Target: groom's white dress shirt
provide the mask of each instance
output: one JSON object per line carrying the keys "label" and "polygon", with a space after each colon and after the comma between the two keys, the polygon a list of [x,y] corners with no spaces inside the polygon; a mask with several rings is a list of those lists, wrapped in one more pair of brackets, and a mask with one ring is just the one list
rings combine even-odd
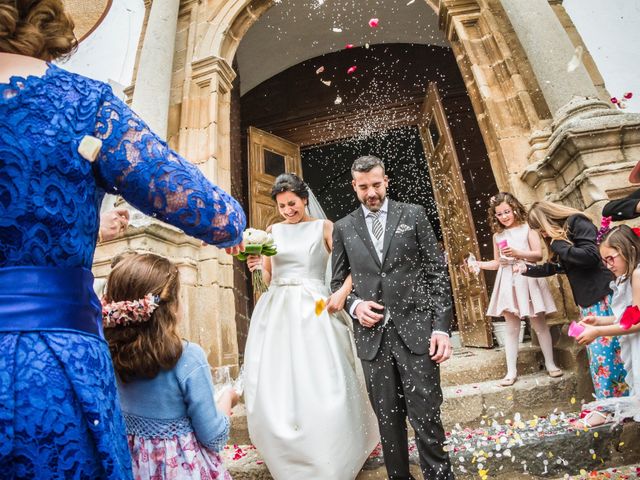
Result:
{"label": "groom's white dress shirt", "polygon": [[[380,261],[382,263],[383,248],[384,242],[384,237],[386,233],[386,225],[388,209],[388,198],[385,199],[379,211],[378,221],[380,222],[383,228],[383,233],[378,240],[373,233],[373,219],[371,215],[372,211],[367,208],[363,203],[361,206],[363,211],[368,232],[377,254]],[[352,303],[349,313],[353,318],[357,319],[355,312],[356,307],[364,300],[358,299]],[[385,309],[385,314],[383,322],[383,326],[386,325],[390,317],[387,309]],[[447,332],[435,330],[431,334],[440,334],[450,336]]]}

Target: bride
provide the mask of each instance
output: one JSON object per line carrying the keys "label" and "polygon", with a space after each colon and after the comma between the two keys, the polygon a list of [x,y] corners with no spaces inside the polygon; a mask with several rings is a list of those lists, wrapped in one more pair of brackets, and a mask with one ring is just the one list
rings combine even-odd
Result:
{"label": "bride", "polygon": [[[353,480],[379,439],[377,426],[355,358],[350,322],[342,310],[346,298],[351,289],[350,276],[339,291],[332,295],[325,283],[325,273],[332,246],[333,224],[328,220],[311,218],[305,210],[310,197],[306,184],[295,174],[282,174],[276,180],[271,193],[283,221],[266,229],[272,233],[278,252],[274,257],[249,256],[248,263],[250,270],[262,268],[264,279],[270,286],[257,302],[251,321],[245,354],[245,396],[250,437],[264,459],[273,477],[278,480]],[[326,299],[327,308],[316,313],[316,301]]]}

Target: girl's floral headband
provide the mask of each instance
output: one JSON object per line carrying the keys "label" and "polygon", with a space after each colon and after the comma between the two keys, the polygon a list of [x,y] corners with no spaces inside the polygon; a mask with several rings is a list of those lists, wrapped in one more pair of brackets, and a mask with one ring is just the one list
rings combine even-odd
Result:
{"label": "girl's floral headband", "polygon": [[138,323],[148,321],[155,309],[159,306],[160,300],[160,296],[149,293],[144,298],[131,301],[107,302],[103,297],[102,304],[102,308],[103,324],[104,328],[112,328],[119,325],[128,325],[132,323]]}

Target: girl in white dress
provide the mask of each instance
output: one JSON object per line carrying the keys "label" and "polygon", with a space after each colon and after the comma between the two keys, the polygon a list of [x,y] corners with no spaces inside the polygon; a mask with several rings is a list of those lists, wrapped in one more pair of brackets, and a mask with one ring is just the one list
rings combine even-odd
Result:
{"label": "girl in white dress", "polygon": [[582,412],[588,412],[581,426],[592,427],[611,420],[611,413],[617,422],[625,418],[632,418],[636,421],[640,421],[640,310],[640,246],[640,241],[635,230],[625,225],[620,225],[611,230],[600,243],[600,254],[607,268],[615,275],[616,279],[612,284],[613,295],[611,305],[614,316],[586,316],[581,323],[586,328],[577,339],[580,344],[587,345],[599,337],[619,336],[620,348],[620,358],[627,373],[625,379],[630,391],[628,397],[607,398],[585,405]]}
{"label": "girl in white dress", "polygon": [[[353,480],[379,440],[377,423],[369,402],[355,355],[350,322],[342,310],[346,298],[351,289],[350,277],[341,290],[332,295],[325,282],[325,273],[332,246],[333,224],[327,220],[310,218],[305,209],[309,194],[305,183],[294,174],[283,174],[277,178],[272,191],[272,196],[284,221],[269,227],[278,252],[274,257],[248,257],[249,269],[262,268],[264,280],[271,285],[257,303],[252,316],[245,354],[245,399],[250,437],[263,457],[272,476],[278,480]],[[327,309],[316,312],[316,301],[326,299]]]}
{"label": "girl in white dress", "polygon": [[487,313],[491,317],[504,316],[506,323],[505,347],[507,374],[499,383],[502,387],[513,385],[517,379],[517,360],[521,323],[521,319],[528,317],[537,335],[544,358],[547,371],[551,377],[560,377],[562,373],[553,360],[552,338],[544,316],[557,310],[545,279],[526,277],[513,272],[513,266],[516,261],[536,262],[542,259],[542,251],[540,239],[537,233],[531,230],[526,222],[526,209],[511,193],[502,192],[489,199],[488,219],[493,231],[494,260],[476,262],[479,269],[498,270]]}

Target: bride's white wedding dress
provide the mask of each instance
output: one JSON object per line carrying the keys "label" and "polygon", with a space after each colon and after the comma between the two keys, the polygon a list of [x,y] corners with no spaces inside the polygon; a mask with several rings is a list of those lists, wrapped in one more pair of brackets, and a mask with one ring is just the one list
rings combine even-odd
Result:
{"label": "bride's white wedding dress", "polygon": [[315,301],[331,295],[324,280],[329,253],[323,240],[323,219],[294,224],[275,224],[271,230],[279,253],[272,258],[272,280],[268,291],[260,297],[252,316],[244,359],[245,379],[245,399],[250,437],[265,461],[273,477],[278,480],[353,480],[379,440],[377,424],[363,384],[359,360],[355,357],[351,330],[344,315],[315,314]]}

